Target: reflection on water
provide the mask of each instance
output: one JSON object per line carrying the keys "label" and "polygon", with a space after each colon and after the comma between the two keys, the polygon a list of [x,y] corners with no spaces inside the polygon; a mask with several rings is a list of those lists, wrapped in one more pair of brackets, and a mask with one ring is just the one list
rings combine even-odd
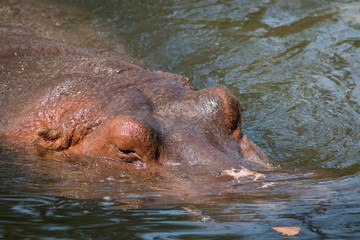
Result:
{"label": "reflection on water", "polygon": [[[301,238],[338,238],[357,236],[360,208],[358,201],[359,192],[356,187],[359,175],[339,177],[335,178],[333,173],[266,172],[266,179],[255,181],[249,177],[238,181],[220,177],[211,179],[147,179],[135,182],[120,168],[115,166],[110,170],[100,173],[90,166],[85,166],[87,171],[75,164],[54,163],[44,162],[24,157],[23,153],[13,154],[3,153],[0,160],[0,227],[0,237],[6,239],[21,238],[43,238],[80,239],[85,238],[108,239],[118,238],[133,239],[198,239],[279,238],[280,234],[270,229],[274,226],[296,226],[301,228]],[[59,175],[55,174],[54,169],[59,169]],[[67,172],[73,176],[63,175]],[[62,170],[58,167],[67,168]]]}
{"label": "reflection on water", "polygon": [[303,0],[227,1],[206,0],[198,1],[151,1],[80,0],[76,1],[46,1],[47,13],[57,28],[38,30],[53,33],[48,36],[82,46],[94,48],[101,54],[119,57],[126,53],[144,67],[187,75],[198,88],[220,85],[225,87],[239,98],[244,108],[243,117],[244,131],[263,148],[279,157],[278,166],[283,169],[300,170],[299,172],[268,172],[264,180],[254,181],[250,178],[237,181],[226,178],[182,179],[145,174],[142,182],[134,182],[130,175],[107,163],[102,163],[100,173],[97,165],[39,161],[26,156],[9,147],[0,151],[0,238],[61,238],[74,239],[85,238],[108,239],[121,237],[125,239],[230,239],[279,238],[280,234],[272,230],[272,226],[299,226],[302,230],[298,236],[302,238],[357,238],[360,234],[360,190],[358,186],[360,161],[360,71],[360,4],[356,1]]}

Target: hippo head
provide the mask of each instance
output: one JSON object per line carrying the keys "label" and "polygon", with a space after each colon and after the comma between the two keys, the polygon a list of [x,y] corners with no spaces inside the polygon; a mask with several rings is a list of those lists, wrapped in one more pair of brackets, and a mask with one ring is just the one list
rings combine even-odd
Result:
{"label": "hippo head", "polygon": [[214,87],[198,90],[182,76],[161,72],[153,72],[113,59],[99,59],[89,56],[79,58],[67,56],[50,66],[63,71],[50,71],[38,64],[32,68],[40,82],[39,72],[43,74],[43,83],[35,90],[36,100],[31,101],[28,108],[24,110],[8,129],[15,134],[27,136],[38,146],[64,153],[68,156],[75,155],[83,155],[100,157],[126,164],[140,163],[148,165],[167,166],[191,174],[217,174],[227,169],[245,167],[256,170],[261,170],[269,168],[268,158],[260,149],[241,132],[241,107],[239,101],[222,87]]}
{"label": "hippo head", "polygon": [[237,99],[223,88],[219,87],[212,87],[197,91],[191,91],[173,101],[164,101],[158,104],[151,104],[152,108],[149,115],[137,114],[122,114],[110,119],[95,131],[81,141],[83,142],[72,149],[82,153],[106,157],[118,161],[128,163],[140,162],[148,164],[171,165],[181,171],[193,174],[217,174],[226,169],[237,168],[244,166],[253,169],[264,169],[269,166],[265,154],[252,142],[248,140],[246,136],[241,133],[241,107]]}

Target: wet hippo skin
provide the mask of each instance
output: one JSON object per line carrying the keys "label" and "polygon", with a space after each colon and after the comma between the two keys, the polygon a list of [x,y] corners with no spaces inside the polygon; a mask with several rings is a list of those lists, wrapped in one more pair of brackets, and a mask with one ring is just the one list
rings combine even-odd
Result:
{"label": "wet hippo skin", "polygon": [[69,157],[81,155],[99,157],[125,164],[143,164],[149,166],[171,166],[180,170],[197,174],[217,174],[227,169],[244,167],[254,170],[270,169],[269,160],[259,147],[242,134],[241,123],[241,107],[239,101],[222,87],[214,87],[198,90],[185,78],[179,75],[157,71],[153,72],[116,59],[99,57],[86,50],[33,35],[18,28],[15,34],[2,35],[0,49],[0,133],[9,137],[13,141],[52,153]]}

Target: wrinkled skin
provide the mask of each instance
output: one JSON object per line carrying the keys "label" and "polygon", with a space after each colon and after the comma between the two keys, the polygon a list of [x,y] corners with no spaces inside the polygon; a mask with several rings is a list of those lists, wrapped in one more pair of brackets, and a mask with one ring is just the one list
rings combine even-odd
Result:
{"label": "wrinkled skin", "polygon": [[68,158],[80,155],[98,157],[129,165],[133,164],[169,168],[192,175],[217,175],[227,169],[245,167],[252,170],[265,170],[270,168],[268,159],[259,147],[242,134],[241,123],[241,107],[239,101],[222,87],[214,87],[198,90],[189,83],[188,79],[178,75],[162,72],[153,72],[116,59],[99,57],[86,50],[43,38],[20,28],[13,29],[13,26],[2,26],[0,38],[0,117],[0,133],[10,137],[13,141]]}

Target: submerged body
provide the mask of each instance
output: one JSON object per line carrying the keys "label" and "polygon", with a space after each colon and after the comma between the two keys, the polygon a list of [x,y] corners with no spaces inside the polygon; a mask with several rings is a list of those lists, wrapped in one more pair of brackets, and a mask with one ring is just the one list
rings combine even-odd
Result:
{"label": "submerged body", "polygon": [[227,169],[244,167],[254,170],[270,169],[268,157],[241,132],[241,107],[239,101],[222,87],[214,87],[198,90],[184,77],[169,73],[150,71],[116,59],[96,56],[86,50],[42,38],[19,28],[14,31],[8,25],[1,30],[8,34],[1,34],[0,57],[0,133],[11,137],[12,140],[70,158],[78,155],[99,157],[115,161],[121,164],[145,164],[149,166],[170,166],[188,174],[218,174]]}

